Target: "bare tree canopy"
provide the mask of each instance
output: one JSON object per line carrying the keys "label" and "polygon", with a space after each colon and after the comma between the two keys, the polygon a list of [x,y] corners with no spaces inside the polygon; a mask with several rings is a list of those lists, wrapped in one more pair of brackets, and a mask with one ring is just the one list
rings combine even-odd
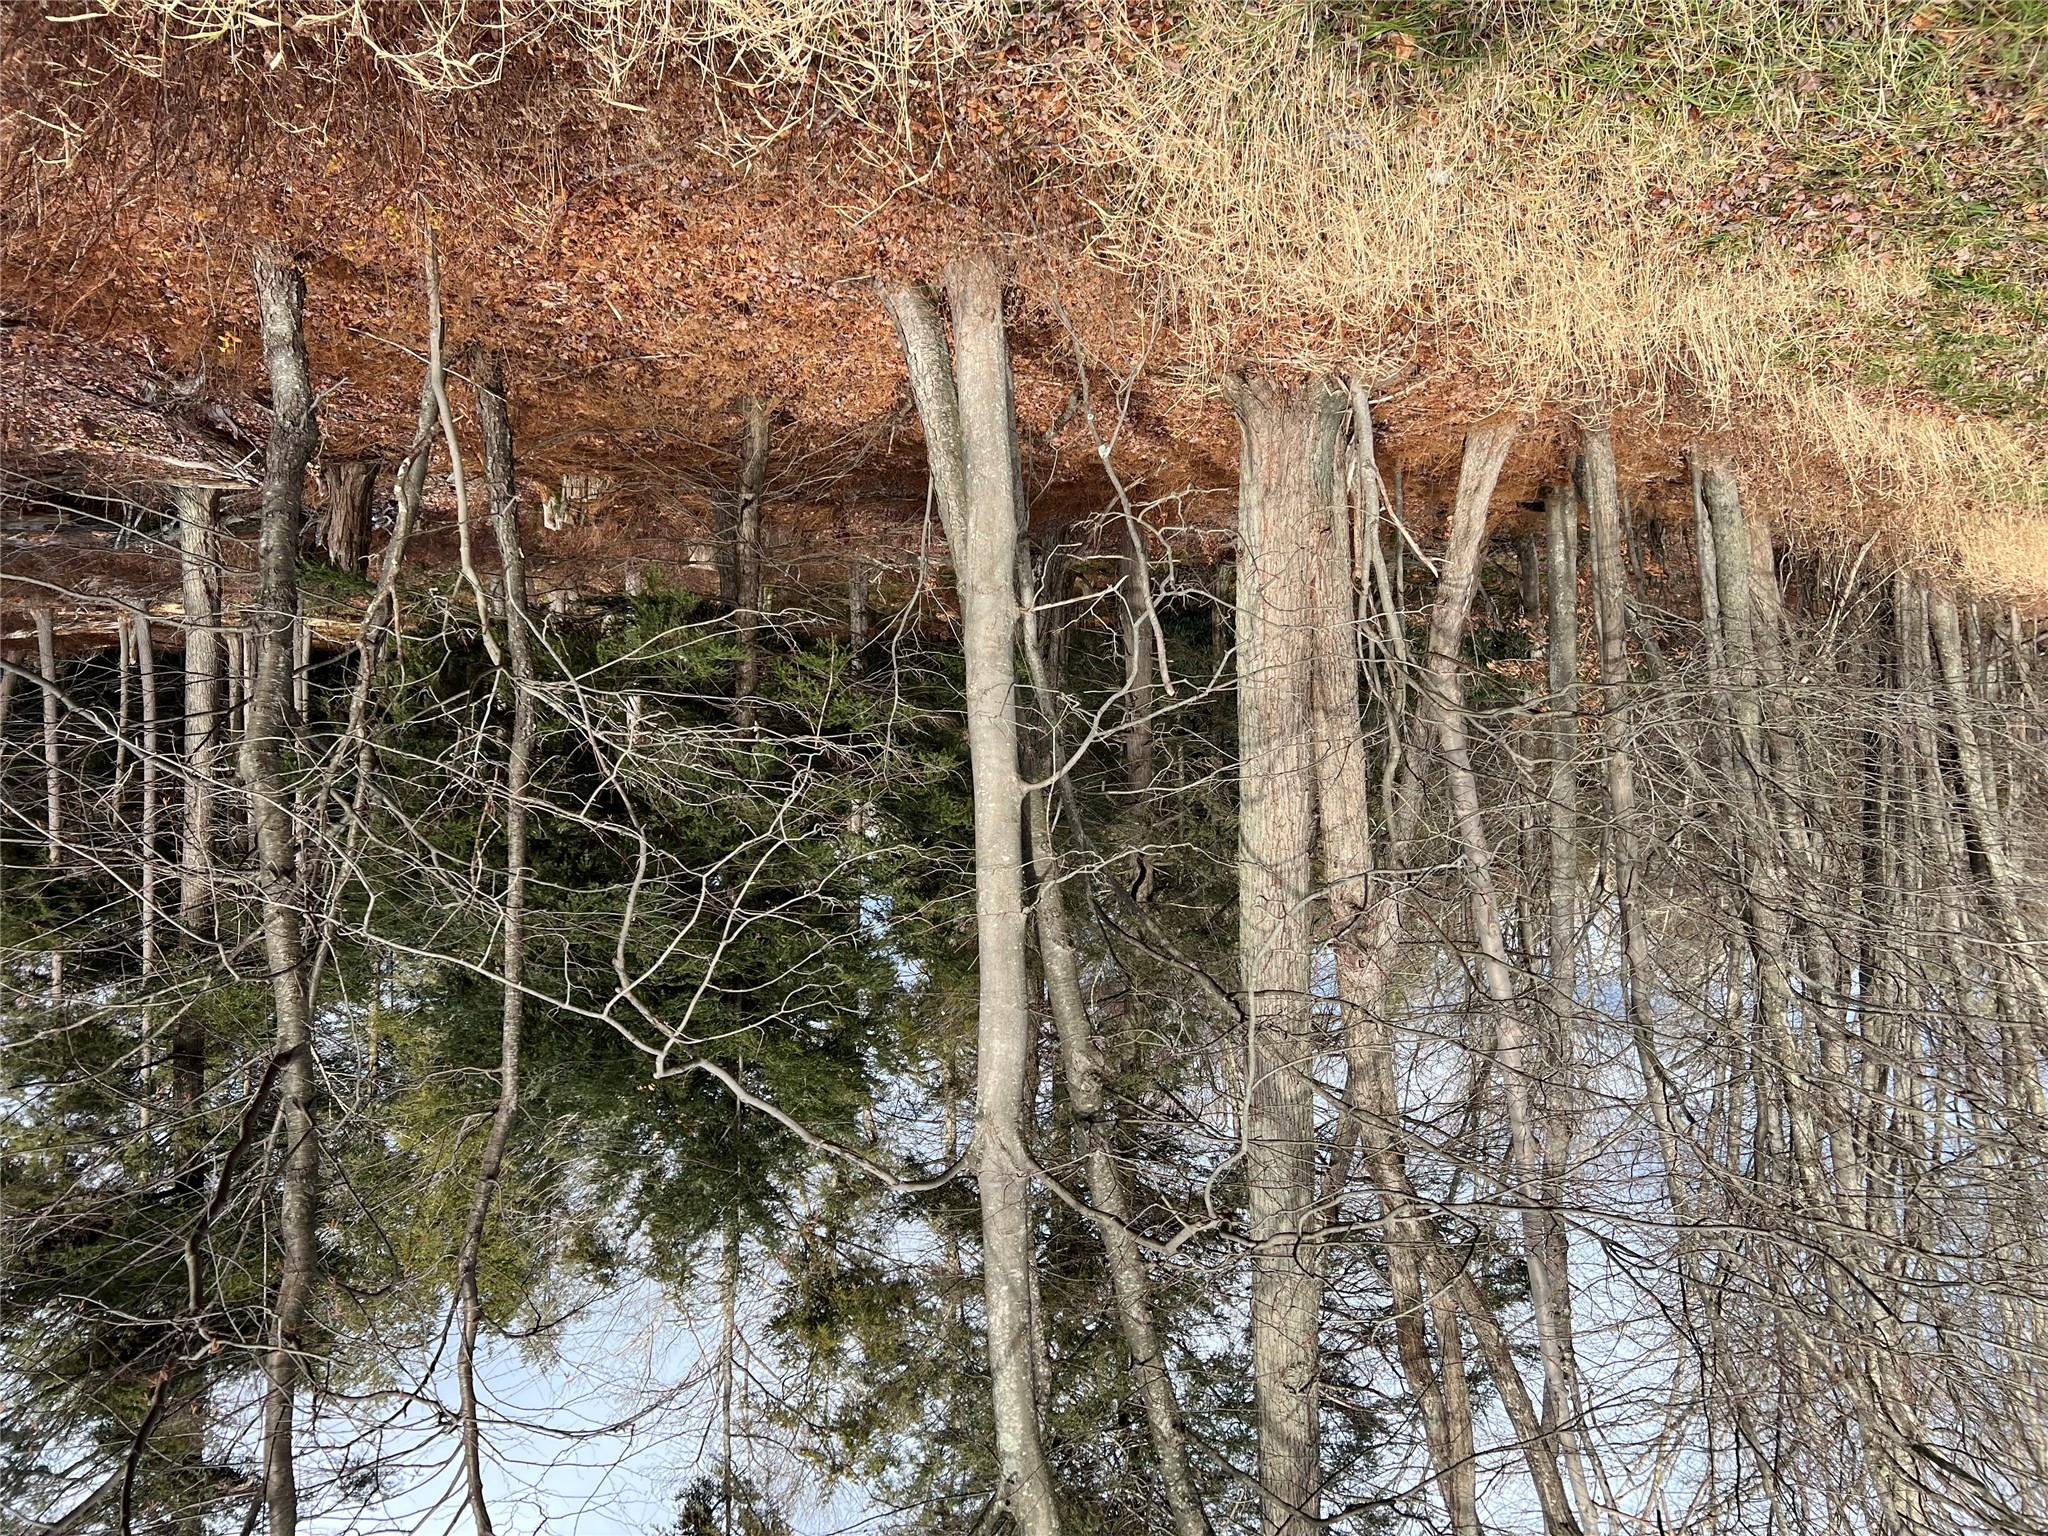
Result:
{"label": "bare tree canopy", "polygon": [[0,60],[10,111],[0,258],[0,1529],[58,1536],[601,1531],[667,1536],[2008,1536],[2048,1530],[2048,569],[2033,198],[2040,41],[2002,8],[1769,7],[1681,17],[1609,6],[1183,7],[311,4],[129,0],[20,17]]}

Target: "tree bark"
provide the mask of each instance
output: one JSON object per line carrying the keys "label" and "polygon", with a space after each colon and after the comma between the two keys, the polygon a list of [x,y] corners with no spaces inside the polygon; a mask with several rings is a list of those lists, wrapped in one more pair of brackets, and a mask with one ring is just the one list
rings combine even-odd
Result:
{"label": "tree bark", "polygon": [[277,252],[265,246],[255,254],[255,284],[274,411],[261,494],[258,603],[250,624],[258,649],[248,731],[243,750],[243,775],[253,802],[265,957],[272,981],[286,1146],[279,1227],[282,1247],[272,1344],[265,1361],[268,1390],[265,1413],[264,1490],[269,1536],[295,1536],[298,1510],[294,1448],[295,1395],[302,1371],[303,1335],[317,1263],[318,1143],[310,1002],[303,987],[302,900],[283,756],[295,663],[296,577],[304,478],[319,438],[303,335],[304,278]]}
{"label": "tree bark", "polygon": [[457,1366],[467,1501],[478,1536],[490,1536],[494,1529],[483,1483],[475,1372],[476,1344],[482,1320],[480,1273],[482,1247],[519,1104],[524,999],[525,903],[529,859],[527,789],[532,761],[534,667],[518,514],[514,449],[501,358],[488,350],[478,360],[475,381],[491,522],[501,558],[506,608],[505,656],[514,699],[506,772],[505,837],[506,884],[502,916],[501,1041],[498,1095],[457,1260],[457,1282],[461,1308]]}
{"label": "tree bark", "polygon": [[1319,524],[1326,524],[1339,496],[1337,454],[1348,401],[1328,385],[1297,396],[1260,381],[1230,386],[1241,435],[1237,600],[1239,767],[1239,941],[1248,1023],[1244,1140],[1253,1256],[1251,1328],[1264,1532],[1269,1536],[1316,1536],[1322,1529],[1319,1407],[1321,1267],[1315,1255],[1315,1134],[1310,1067],[1317,1048],[1310,1004],[1311,880],[1315,780],[1311,736],[1316,612],[1313,564]]}
{"label": "tree bark", "polygon": [[34,610],[33,621],[36,636],[38,669],[42,694],[42,740],[45,786],[45,862],[54,866],[62,861],[63,815],[63,791],[60,734],[63,707],[58,672],[53,614],[47,608]]}
{"label": "tree bark", "polygon": [[1543,537],[1534,531],[1518,534],[1515,540],[1519,594],[1523,617],[1533,628],[1544,615],[1545,589],[1542,567]]}
{"label": "tree bark", "polygon": [[[160,733],[153,638],[147,615],[139,608],[126,615],[136,663],[141,725],[141,792],[139,899],[141,926],[141,968],[145,981],[154,974],[159,956],[157,891]],[[184,1009],[182,1015],[196,1010]]]}
{"label": "tree bark", "polygon": [[[1559,1279],[1551,1264],[1552,1243],[1542,1203],[1544,1157],[1531,1103],[1538,1067],[1526,1013],[1526,1001],[1517,995],[1503,939],[1491,844],[1484,822],[1459,676],[1463,634],[1476,593],[1490,499],[1515,432],[1511,424],[1494,423],[1468,433],[1440,574],[1423,677],[1424,710],[1443,764],[1475,942],[1480,953],[1479,978],[1493,1015],[1510,1138],[1510,1165],[1505,1183],[1508,1198],[1520,1211],[1532,1306],[1547,1385],[1565,1379],[1559,1321]],[[1577,1530],[1560,1475],[1560,1446],[1553,1426],[1539,1426],[1539,1439],[1523,1446],[1549,1532]],[[1472,1318],[1484,1344],[1484,1326],[1493,1320]]]}
{"label": "tree bark", "polygon": [[1121,639],[1125,665],[1123,750],[1126,789],[1139,798],[1151,787],[1154,775],[1153,676],[1155,656],[1151,629],[1152,617],[1145,607],[1149,585],[1144,579],[1144,553],[1137,543],[1142,534],[1134,516],[1126,520],[1124,530],[1126,548],[1122,558],[1124,570],[1120,596]]}
{"label": "tree bark", "polygon": [[954,335],[951,363],[938,314],[915,288],[890,288],[883,298],[897,326],[925,436],[935,494],[953,558],[961,605],[974,814],[979,1003],[976,1129],[972,1151],[979,1186],[993,1407],[1004,1498],[1023,1536],[1055,1536],[1061,1523],[1037,1411],[1038,1385],[1048,1375],[1032,1313],[1033,1232],[1025,1089],[1035,1034],[1029,1007],[1022,859],[1023,834],[1014,647],[1019,614],[1018,556],[1023,520],[1014,408],[999,275],[992,259],[982,254],[951,263],[945,275]]}
{"label": "tree bark", "polygon": [[318,528],[319,545],[326,559],[338,569],[353,575],[363,575],[368,567],[371,539],[371,517],[375,486],[382,465],[376,458],[346,458],[323,462],[319,475],[322,492],[322,505]]}
{"label": "tree bark", "polygon": [[[42,741],[45,787],[44,860],[53,868],[63,862],[64,807],[60,739],[62,713],[53,614],[43,607],[32,614],[37,644],[37,659],[42,698]],[[53,1008],[64,1002],[64,955],[61,947],[53,947],[50,951],[48,998]]]}
{"label": "tree bark", "polygon": [[[1313,742],[1321,868],[1327,901],[1346,1056],[1345,1113],[1326,1179],[1322,1203],[1334,1213],[1345,1197],[1357,1148],[1379,1197],[1398,1359],[1422,1420],[1427,1453],[1455,1533],[1466,1536],[1478,1531],[1472,1419],[1453,1302],[1441,1292],[1432,1308],[1421,1259],[1435,1238],[1422,1219],[1401,1149],[1401,1118],[1393,1066],[1393,1033],[1383,1011],[1401,915],[1391,870],[1378,868],[1371,835],[1371,796],[1358,686],[1359,602],[1369,607],[1374,590],[1391,617],[1391,599],[1382,562],[1370,554],[1361,562],[1354,542],[1379,540],[1371,420],[1363,392],[1354,386],[1351,403],[1354,444],[1353,519],[1333,502],[1319,520],[1311,565],[1314,576]],[[1413,830],[1406,812],[1388,830],[1390,866]],[[1433,1322],[1440,1332],[1441,1376],[1432,1362],[1427,1331]],[[1356,604],[1350,588],[1363,577]]]}
{"label": "tree bark", "polygon": [[183,805],[184,829],[180,845],[179,922],[191,940],[211,940],[213,813],[222,733],[222,631],[220,621],[220,551],[217,492],[204,488],[176,487],[171,495],[178,517],[184,641]]}
{"label": "tree bark", "polygon": [[769,450],[769,431],[765,406],[758,396],[745,401],[746,442],[737,497],[733,538],[734,614],[740,652],[735,688],[737,724],[749,729],[755,724],[759,672],[762,589],[763,501]]}
{"label": "tree bark", "polygon": [[855,677],[863,675],[865,668],[865,652],[868,641],[869,613],[869,577],[866,565],[858,555],[849,558],[847,575],[849,626],[849,674]]}
{"label": "tree bark", "polygon": [[1577,1000],[1578,882],[1577,672],[1578,668],[1578,506],[1567,485],[1546,489],[1548,756],[1545,854],[1547,1023],[1540,1053],[1546,1064],[1538,1104],[1538,1127],[1543,1163],[1543,1226],[1549,1242],[1545,1260],[1554,1281],[1555,1373],[1545,1373],[1544,1422],[1557,1427],[1582,1525],[1597,1528],[1585,1470],[1589,1454],[1579,1427],[1579,1374],[1575,1350],[1565,1178],[1572,1163],[1579,1090],[1574,1061],[1580,1014]]}

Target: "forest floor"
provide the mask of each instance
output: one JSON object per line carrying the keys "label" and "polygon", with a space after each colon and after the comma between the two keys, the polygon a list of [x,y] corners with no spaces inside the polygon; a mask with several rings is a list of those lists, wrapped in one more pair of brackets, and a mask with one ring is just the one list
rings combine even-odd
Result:
{"label": "forest floor", "polygon": [[[423,347],[422,230],[439,233],[451,348],[475,340],[505,353],[531,507],[566,491],[580,515],[533,538],[537,589],[616,589],[632,568],[702,569],[712,500],[732,481],[745,398],[766,397],[775,421],[769,516],[773,552],[830,566],[853,547],[904,568],[924,541],[922,449],[877,280],[935,274],[951,253],[993,243],[1012,263],[1018,411],[1038,527],[1084,526],[1114,502],[1098,446],[1161,534],[1200,555],[1234,516],[1235,428],[1214,388],[1217,326],[1195,318],[1211,254],[1246,295],[1225,324],[1231,363],[1288,367],[1319,356],[1371,369],[1385,465],[1401,467],[1420,522],[1448,495],[1463,430],[1503,401],[1496,318],[1409,293],[1362,347],[1358,311],[1311,313],[1271,264],[1291,260],[1311,277],[1330,232],[1304,229],[1296,246],[1200,219],[1187,189],[1109,164],[1116,90],[1146,89],[1160,115],[1178,108],[1175,83],[1221,67],[1222,46],[1135,8],[1117,8],[1117,32],[1089,5],[1047,5],[963,38],[960,60],[916,74],[888,106],[832,88],[827,64],[709,71],[678,61],[601,92],[560,42],[506,58],[494,79],[465,90],[419,90],[417,58],[370,63],[319,33],[234,44],[181,41],[172,20],[133,36],[15,16],[6,160],[14,191],[0,239],[0,453],[29,489],[83,457],[143,460],[101,480],[128,492],[149,481],[159,421],[184,417],[249,455],[266,431],[262,369],[244,268],[253,238],[279,239],[301,258],[325,455],[398,460],[416,410]],[[1838,257],[1915,265],[1910,306],[1889,295],[1843,364],[1915,433],[1939,418],[2036,444],[2048,344],[2041,169],[2048,124],[2035,74],[2043,21],[2001,14],[1966,28],[1939,7],[1838,39],[1667,38],[1575,0],[1557,9],[1608,26],[1554,69],[1558,88],[1594,92],[1645,119],[1730,129],[1746,151],[1692,178],[1656,174],[1621,232],[1740,265],[1758,252],[1811,267]],[[1329,5],[1282,62],[1305,71],[1336,60],[1428,121],[1497,46],[1465,6],[1426,3],[1395,25],[1364,9]],[[1681,362],[1657,388],[1612,394],[1625,489],[1647,515],[1691,520],[1685,446],[1729,417]],[[1809,531],[1849,535],[1893,515],[1817,431],[1812,464],[1767,433],[1754,452],[1787,507],[1849,506]],[[1498,501],[1509,528],[1533,510],[1571,432],[1569,392],[1533,399]],[[72,585],[161,598],[168,567],[69,541],[59,561]],[[1950,560],[2030,597],[2003,523],[1972,553],[1968,518],[1936,541]],[[437,485],[422,560],[450,557],[452,499]],[[1293,142],[1280,134],[1236,165],[1247,209],[1265,195],[1258,157]],[[1160,243],[1132,248],[1116,197],[1150,211]],[[10,609],[44,571],[27,545],[10,557]],[[1077,387],[1086,357],[1093,429]]]}

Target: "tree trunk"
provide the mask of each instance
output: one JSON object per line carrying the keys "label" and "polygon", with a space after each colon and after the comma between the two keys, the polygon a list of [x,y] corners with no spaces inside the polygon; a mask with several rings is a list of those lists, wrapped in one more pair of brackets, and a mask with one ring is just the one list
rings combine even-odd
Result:
{"label": "tree trunk", "polygon": [[746,444],[737,498],[733,542],[734,586],[734,613],[740,653],[735,689],[737,723],[747,729],[755,724],[759,672],[762,589],[762,511],[769,447],[768,421],[764,405],[759,397],[749,397],[745,404]]}
{"label": "tree trunk", "polygon": [[302,596],[300,605],[293,615],[291,636],[292,654],[292,696],[298,724],[302,726],[311,716],[312,631],[306,619]]}
{"label": "tree trunk", "polygon": [[[1313,744],[1322,877],[1326,891],[1346,1055],[1345,1114],[1322,1194],[1334,1215],[1350,1183],[1354,1146],[1359,1149],[1380,1201],[1398,1357],[1424,1427],[1426,1448],[1455,1533],[1470,1536],[1478,1530],[1469,1396],[1455,1324],[1455,1307],[1446,1295],[1433,1313],[1442,1344],[1442,1380],[1431,1360],[1427,1332],[1433,1317],[1420,1256],[1433,1239],[1420,1214],[1400,1148],[1400,1112],[1393,1067],[1393,1033],[1382,1011],[1401,917],[1390,870],[1377,870],[1370,829],[1371,797],[1359,699],[1357,641],[1360,617],[1350,586],[1362,573],[1367,580],[1358,597],[1369,605],[1374,590],[1387,610],[1392,609],[1383,563],[1376,558],[1378,523],[1370,413],[1362,391],[1354,387],[1351,401],[1354,442],[1353,521],[1334,503],[1319,520],[1311,566],[1314,576]],[[1388,829],[1389,863],[1412,832],[1405,818]],[[1376,548],[1363,563],[1346,543],[1369,540]],[[1385,670],[1398,671],[1390,645]]]}
{"label": "tree trunk", "polygon": [[483,1486],[475,1374],[475,1348],[482,1317],[479,1275],[483,1242],[518,1107],[523,1036],[525,903],[529,856],[527,790],[532,759],[534,669],[518,513],[513,439],[500,356],[487,350],[479,359],[475,379],[491,520],[501,559],[506,605],[506,653],[514,708],[506,772],[505,840],[506,880],[502,926],[502,994],[499,1092],[456,1265],[461,1314],[457,1363],[467,1500],[478,1536],[491,1536],[493,1526]]}
{"label": "tree trunk", "polygon": [[1024,1090],[1036,1032],[1030,1015],[1022,876],[1022,783],[1019,769],[1014,646],[1019,614],[1018,557],[1022,526],[1022,497],[1000,279],[992,258],[977,255],[951,264],[945,276],[955,335],[951,366],[938,314],[921,294],[907,286],[884,293],[902,344],[925,436],[934,490],[952,554],[961,605],[974,814],[979,1001],[976,1129],[972,1151],[979,1185],[992,1398],[1004,1499],[1023,1536],[1055,1536],[1061,1523],[1037,1412],[1038,1384],[1049,1370],[1039,1351],[1031,1304],[1034,1239]]}
{"label": "tree trunk", "polygon": [[1544,543],[1538,533],[1532,531],[1517,535],[1515,542],[1517,557],[1519,595],[1524,619],[1533,627],[1541,621],[1544,613],[1545,589],[1541,558]]}
{"label": "tree trunk", "polygon": [[[1510,1166],[1505,1184],[1509,1200],[1520,1210],[1532,1306],[1546,1383],[1562,1382],[1565,1374],[1558,1317],[1559,1281],[1550,1261],[1553,1246],[1542,1206],[1543,1156],[1532,1104],[1538,1066],[1523,999],[1517,995],[1503,940],[1492,850],[1483,817],[1459,675],[1464,630],[1477,589],[1489,502],[1515,431],[1511,425],[1496,423],[1468,433],[1458,488],[1452,509],[1423,677],[1424,709],[1442,760],[1467,892],[1470,922],[1480,955],[1479,978],[1493,1015],[1510,1138]],[[1560,1449],[1553,1426],[1524,1448],[1549,1532],[1576,1530],[1559,1473]],[[1472,1318],[1485,1343],[1484,1319]]]}
{"label": "tree trunk", "polygon": [[1139,798],[1151,787],[1154,775],[1153,680],[1154,652],[1150,613],[1146,609],[1147,584],[1144,580],[1144,553],[1138,543],[1142,533],[1134,516],[1126,520],[1124,529],[1126,548],[1122,558],[1124,570],[1120,596],[1121,637],[1125,663],[1124,698],[1125,723],[1122,738],[1126,789]]}
{"label": "tree trunk", "polygon": [[210,941],[214,789],[222,737],[220,586],[221,558],[216,491],[179,486],[171,492],[178,519],[183,610],[184,660],[183,791],[184,829],[180,847],[179,921],[190,939]]}
{"label": "tree trunk", "polygon": [[128,767],[131,754],[128,738],[132,696],[131,669],[132,634],[127,615],[116,619],[116,661],[118,685],[114,740],[114,771],[110,800],[112,817],[117,825],[125,825]]}
{"label": "tree trunk", "polygon": [[[33,615],[42,698],[42,742],[45,782],[44,861],[53,868],[63,862],[63,788],[59,731],[62,715],[53,615],[48,609],[36,609]],[[64,957],[61,947],[50,949],[48,998],[53,1008],[64,1001]]]}
{"label": "tree trunk", "polygon": [[864,655],[868,641],[869,609],[869,579],[866,565],[857,555],[849,559],[847,576],[849,625],[849,674],[856,677],[861,676],[866,668]]}
{"label": "tree trunk", "polygon": [[304,990],[301,920],[303,905],[283,759],[295,658],[296,576],[304,476],[319,439],[303,335],[304,278],[268,246],[255,257],[255,282],[274,412],[261,495],[259,599],[249,626],[259,646],[242,771],[254,804],[265,959],[272,979],[286,1146],[280,1217],[281,1261],[276,1290],[274,1336],[265,1364],[269,1386],[265,1412],[264,1494],[270,1536],[295,1536],[297,1513],[294,1422],[306,1316],[317,1263],[316,1230],[319,1167],[310,1002]]}
{"label": "tree trunk", "polygon": [[1310,1004],[1311,878],[1315,777],[1311,743],[1316,589],[1312,567],[1319,523],[1326,525],[1339,496],[1337,454],[1347,406],[1345,395],[1326,386],[1299,397],[1265,384],[1236,382],[1231,393],[1241,432],[1237,600],[1239,767],[1239,941],[1248,1023],[1244,1134],[1253,1258],[1251,1323],[1263,1528],[1267,1536],[1315,1536],[1322,1530],[1319,1407],[1320,1266],[1315,1257],[1315,1132],[1310,1067],[1317,1048]]}
{"label": "tree trunk", "polygon": [[1544,1259],[1554,1281],[1555,1374],[1546,1372],[1543,1418],[1557,1428],[1583,1526],[1597,1528],[1585,1473],[1588,1453],[1579,1430],[1579,1376],[1575,1352],[1565,1178],[1572,1164],[1579,1089],[1574,1061],[1579,1020],[1576,953],[1578,944],[1577,685],[1578,655],[1578,507],[1568,486],[1551,486],[1545,492],[1547,575],[1547,685],[1549,713],[1545,856],[1547,1023],[1540,1053],[1546,1065],[1537,1107],[1543,1166],[1543,1226],[1550,1243]]}
{"label": "tree trunk", "polygon": [[1208,1536],[1210,1529],[1187,1458],[1185,1429],[1154,1319],[1151,1285],[1139,1247],[1130,1230],[1132,1208],[1112,1142],[1103,1077],[1103,1050],[1091,1027],[1080,985],[1077,955],[1069,927],[1046,795],[1029,797],[1031,851],[1037,887],[1036,908],[1039,948],[1071,1106],[1082,1145],[1089,1195],[1108,1262],[1117,1323],[1129,1355],[1174,1531],[1180,1536]]}
{"label": "tree trunk", "polygon": [[60,734],[63,707],[58,672],[53,615],[49,609],[36,609],[33,615],[37,646],[38,672],[42,688],[42,741],[45,783],[45,862],[53,866],[62,862],[63,798]]}
{"label": "tree trunk", "polygon": [[[159,787],[158,755],[160,739],[153,639],[147,615],[138,608],[129,613],[127,628],[131,634],[140,697],[142,785],[139,886],[141,930],[141,968],[145,981],[154,974],[159,956],[157,888]],[[183,1009],[180,1014],[189,1014],[197,1010]]]}
{"label": "tree trunk", "polygon": [[324,461],[320,470],[322,506],[318,529],[320,549],[328,561],[339,570],[359,576],[367,571],[371,540],[371,517],[375,486],[382,465],[376,458],[352,458]]}

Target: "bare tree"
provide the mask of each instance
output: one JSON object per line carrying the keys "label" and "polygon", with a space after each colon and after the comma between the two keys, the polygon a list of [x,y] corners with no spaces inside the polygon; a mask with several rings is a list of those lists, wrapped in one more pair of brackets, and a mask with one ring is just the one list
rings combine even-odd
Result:
{"label": "bare tree", "polygon": [[525,902],[529,860],[527,797],[533,746],[535,673],[520,532],[512,435],[502,361],[495,352],[485,351],[477,364],[475,379],[492,524],[502,563],[506,608],[506,642],[513,713],[505,776],[505,877],[501,946],[502,1011],[498,1098],[478,1170],[476,1187],[456,1264],[461,1309],[458,1360],[464,1463],[469,1505],[478,1536],[489,1536],[494,1529],[483,1485],[475,1374],[475,1349],[483,1312],[478,1277],[483,1241],[518,1107],[524,1008]]}
{"label": "bare tree", "polygon": [[1349,400],[1327,384],[1296,395],[1265,382],[1239,380],[1229,386],[1241,433],[1237,602],[1239,750],[1239,939],[1248,1022],[1244,1142],[1253,1259],[1252,1340],[1264,1530],[1271,1536],[1313,1536],[1322,1529],[1319,1401],[1320,1267],[1314,1252],[1315,1144],[1310,1064],[1316,1049],[1310,1006],[1310,901],[1315,779],[1311,739],[1316,529],[1327,521],[1338,491],[1337,452]]}
{"label": "bare tree", "polygon": [[265,956],[276,1014],[286,1147],[280,1213],[282,1256],[276,1288],[273,1341],[264,1365],[270,1386],[265,1413],[264,1496],[271,1536],[294,1536],[298,1513],[294,1449],[294,1400],[301,1373],[307,1311],[319,1264],[316,1233],[320,1163],[310,998],[306,997],[301,926],[305,898],[300,886],[293,810],[284,771],[284,746],[289,733],[297,591],[296,570],[304,477],[319,439],[303,332],[304,280],[280,252],[266,246],[257,252],[253,272],[275,417],[266,454],[260,516],[260,590],[249,625],[259,648],[241,771],[253,801]]}
{"label": "bare tree", "polygon": [[1052,1536],[1061,1528],[1056,1496],[1042,1442],[1038,1410],[1048,1369],[1033,1315],[1033,1242],[1025,1093],[1034,1040],[1025,968],[1026,928],[1023,888],[1023,787],[1019,769],[1015,661],[1023,507],[1000,277],[992,257],[964,258],[947,267],[946,284],[954,330],[950,360],[939,315],[917,289],[899,286],[883,294],[904,350],[960,594],[974,808],[979,1007],[974,1163],[981,1199],[989,1359],[1004,1499],[1025,1536]]}

